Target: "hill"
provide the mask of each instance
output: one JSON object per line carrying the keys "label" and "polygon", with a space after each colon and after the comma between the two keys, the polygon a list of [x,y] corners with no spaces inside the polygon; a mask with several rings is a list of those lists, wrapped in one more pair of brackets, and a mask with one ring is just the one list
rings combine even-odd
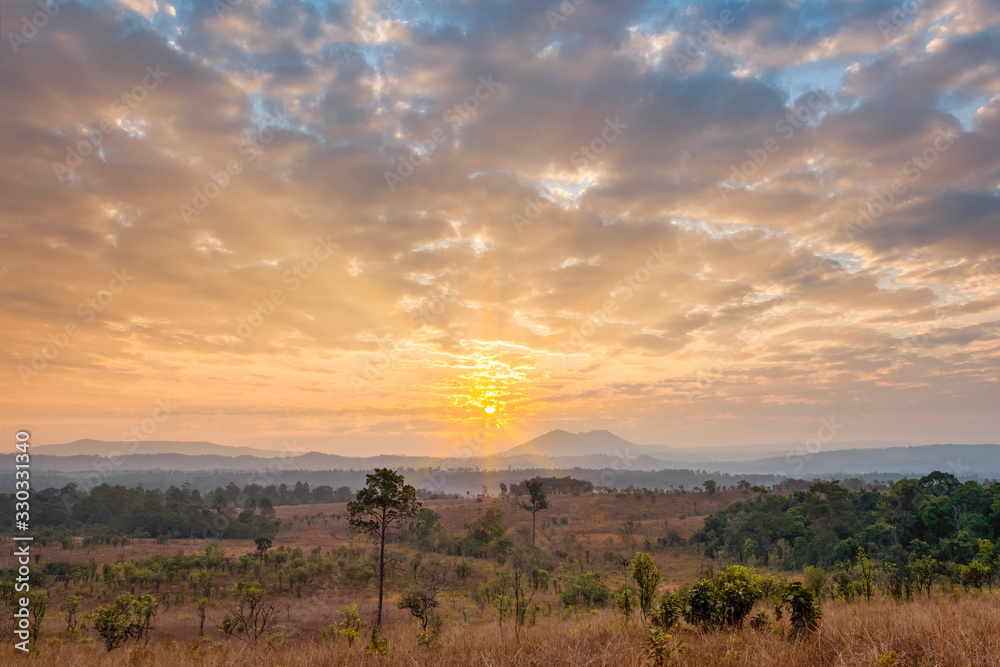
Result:
{"label": "hill", "polygon": [[626,458],[649,457],[662,462],[689,463],[711,462],[710,458],[689,452],[679,452],[666,445],[641,445],[633,443],[606,430],[596,430],[588,432],[574,433],[559,429],[551,431],[501,453],[502,457],[520,456],[549,458],[597,456]]}
{"label": "hill", "polygon": [[69,443],[41,445],[32,446],[32,451],[38,454],[53,456],[96,456],[108,458],[136,454],[178,454],[187,456],[210,455],[227,457],[250,456],[266,458],[280,457],[288,453],[282,451],[258,449],[250,447],[220,445],[208,442],[176,441],[147,441],[127,442],[80,439]]}
{"label": "hill", "polygon": [[722,472],[754,474],[774,474],[805,479],[835,475],[855,475],[886,472],[908,475],[924,475],[936,470],[949,472],[961,478],[970,476],[989,477],[1000,477],[1000,445],[991,444],[977,445],[944,444],[874,449],[852,449],[837,451],[822,451],[812,454],[791,450],[789,455],[739,462],[725,463],[712,467]]}

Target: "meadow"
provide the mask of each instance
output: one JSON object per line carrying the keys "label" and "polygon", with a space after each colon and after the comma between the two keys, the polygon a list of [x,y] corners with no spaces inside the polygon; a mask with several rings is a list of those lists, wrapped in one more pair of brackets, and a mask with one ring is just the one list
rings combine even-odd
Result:
{"label": "meadow", "polygon": [[[385,609],[378,647],[370,640],[377,598],[377,544],[349,526],[347,503],[277,506],[273,511],[281,526],[264,550],[256,540],[127,538],[114,543],[84,543],[80,536],[36,548],[35,591],[45,590],[47,605],[29,656],[6,644],[0,648],[2,664],[125,666],[130,665],[271,665],[285,667],[331,665],[701,665],[986,666],[1000,663],[1000,599],[991,586],[967,587],[945,575],[936,576],[929,595],[919,589],[896,595],[885,572],[873,573],[870,596],[861,588],[845,592],[830,576],[813,582],[799,569],[781,570],[778,558],[768,565],[707,556],[692,538],[704,528],[706,517],[747,499],[747,491],[728,487],[715,492],[671,491],[549,495],[547,508],[537,513],[537,548],[518,576],[517,552],[503,549],[503,543],[529,552],[532,514],[521,507],[524,498],[494,497],[422,501],[423,513],[388,547]],[[740,618],[714,625],[684,618],[657,630],[655,603],[647,612],[622,589],[637,588],[637,554],[649,553],[656,569],[655,596],[690,590],[694,583],[729,571],[744,572],[770,592],[755,596]],[[107,650],[94,613],[124,595],[154,595],[157,605],[145,632]],[[813,631],[794,636],[789,614],[777,615],[773,606],[784,582],[803,582],[814,587],[821,618]],[[262,591],[261,604],[272,614],[258,635],[226,624],[251,588]],[[432,604],[398,606],[412,590],[429,591]],[[13,546],[3,549],[3,567],[12,563]],[[525,599],[520,605],[514,600],[518,584]]]}

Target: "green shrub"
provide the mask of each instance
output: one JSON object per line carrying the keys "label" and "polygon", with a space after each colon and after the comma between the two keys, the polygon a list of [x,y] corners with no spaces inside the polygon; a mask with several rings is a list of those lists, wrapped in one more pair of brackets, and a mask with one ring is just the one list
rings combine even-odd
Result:
{"label": "green shrub", "polygon": [[638,606],[639,598],[635,590],[629,586],[624,586],[615,592],[616,607],[626,619],[630,618],[635,608]]}
{"label": "green shrub", "polygon": [[750,624],[751,628],[758,631],[762,631],[767,629],[769,625],[769,617],[765,611],[761,611],[751,619]]}
{"label": "green shrub", "polygon": [[737,566],[732,566],[721,572],[716,578],[716,595],[719,626],[730,628],[740,628],[751,612],[756,602],[762,597],[759,585],[752,581],[749,571],[745,568]]}
{"label": "green shrub", "polygon": [[153,621],[158,609],[158,602],[153,595],[147,594],[137,599],[130,593],[119,596],[114,604],[101,607],[94,612],[94,627],[104,642],[107,650],[110,651],[122,645],[130,638],[137,641],[148,637]]}
{"label": "green shrub", "polygon": [[355,604],[345,606],[343,610],[338,611],[341,620],[337,627],[337,633],[341,636],[345,638],[350,646],[358,639],[361,627],[361,621],[356,602]]}
{"label": "green shrub", "polygon": [[823,593],[828,584],[829,578],[828,573],[822,568],[817,566],[810,566],[805,568],[805,580],[804,585],[809,590],[818,598],[822,599]]}
{"label": "green shrub", "polygon": [[745,566],[731,566],[710,577],[705,578],[693,585],[687,593],[684,617],[688,622],[705,630],[725,629],[737,629],[741,627],[757,602],[765,597],[765,590],[769,591],[775,587],[777,581],[772,577],[760,577],[751,574]]}
{"label": "green shrub", "polygon": [[667,593],[661,597],[659,602],[652,617],[653,623],[663,631],[668,631],[679,622],[684,612],[684,601],[681,595]]}
{"label": "green shrub", "polygon": [[566,606],[579,606],[583,605],[589,608],[603,607],[611,597],[611,590],[607,585],[599,581],[593,572],[588,572],[576,577],[572,578],[567,581],[560,595],[560,601]]}
{"label": "green shrub", "polygon": [[959,570],[959,581],[966,590],[975,589],[979,590],[989,581],[991,573],[990,568],[986,566],[978,560],[973,560],[970,564],[961,566]]}
{"label": "green shrub", "polygon": [[688,622],[704,630],[716,629],[718,617],[716,611],[716,588],[711,580],[702,580],[692,585],[688,593],[684,613],[684,617]]}
{"label": "green shrub", "polygon": [[649,634],[644,639],[645,650],[648,663],[659,667],[666,665],[672,658],[675,653],[680,653],[684,651],[685,641],[683,638],[679,638],[675,641],[672,636],[651,627]]}
{"label": "green shrub", "polygon": [[632,564],[633,570],[633,576],[638,588],[639,607],[645,615],[649,615],[652,611],[657,588],[660,578],[660,573],[652,557],[647,553],[640,552],[635,554]]}
{"label": "green shrub", "polygon": [[790,610],[790,622],[791,626],[790,637],[793,641],[816,630],[822,615],[821,609],[819,604],[811,592],[798,582],[792,582],[787,585],[780,605],[776,606],[776,613],[780,614],[781,607],[788,606]]}

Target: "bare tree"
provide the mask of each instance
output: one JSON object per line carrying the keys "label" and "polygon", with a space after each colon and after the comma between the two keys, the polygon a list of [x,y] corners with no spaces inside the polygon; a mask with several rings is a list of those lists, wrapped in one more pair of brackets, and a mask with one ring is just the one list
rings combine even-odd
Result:
{"label": "bare tree", "polygon": [[624,522],[623,522],[619,530],[619,536],[622,544],[630,553],[634,551],[635,547],[635,536],[641,526],[639,522],[630,519]]}
{"label": "bare tree", "polygon": [[251,586],[246,586],[241,589],[237,603],[223,619],[218,628],[226,634],[245,641],[251,646],[256,646],[259,640],[275,632],[277,609],[273,603],[266,599],[266,591],[262,588]]}
{"label": "bare tree", "polygon": [[531,585],[531,573],[538,561],[538,553],[535,548],[521,547],[514,551],[510,560],[511,566],[512,592],[514,600],[513,605],[515,620],[515,637],[519,638],[520,627],[524,625],[527,612],[532,602],[537,587]]}

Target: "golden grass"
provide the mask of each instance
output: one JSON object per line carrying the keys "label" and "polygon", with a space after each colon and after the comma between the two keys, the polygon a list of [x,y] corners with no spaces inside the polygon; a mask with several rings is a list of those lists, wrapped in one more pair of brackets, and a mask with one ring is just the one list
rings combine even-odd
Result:
{"label": "golden grass", "polygon": [[[47,667],[207,667],[240,666],[293,667],[403,665],[434,665],[438,667],[588,665],[638,666],[646,664],[642,644],[647,628],[638,620],[626,624],[608,609],[596,614],[584,612],[564,619],[554,614],[524,628],[516,641],[511,623],[505,622],[502,635],[494,621],[453,619],[446,626],[437,648],[429,649],[417,645],[414,623],[397,613],[384,632],[390,649],[385,656],[367,655],[360,644],[349,648],[343,640],[325,646],[314,631],[289,634],[275,647],[250,650],[239,641],[210,639],[198,646],[194,637],[170,642],[155,634],[148,651],[121,649],[107,654],[100,645],[85,645],[77,639],[42,645],[18,663]],[[745,629],[739,632],[703,634],[689,627],[673,632],[686,639],[686,650],[672,664],[681,666],[718,667],[804,666],[867,667],[878,664],[920,667],[993,667],[1000,664],[1000,597],[985,593],[978,597],[940,597],[900,604],[885,600],[854,605],[827,601],[819,632],[795,644],[776,634]],[[0,664],[14,664],[16,650],[5,645],[0,653]],[[900,656],[896,662],[878,662],[880,656],[893,652]]]}
{"label": "golden grass", "polygon": [[[218,595],[209,611],[205,640],[196,640],[198,621],[190,591],[185,604],[177,604],[178,582],[165,583],[158,595],[163,604],[148,650],[119,649],[107,654],[92,629],[88,641],[66,636],[58,605],[73,589],[54,588],[39,645],[30,656],[22,655],[6,642],[0,646],[0,665],[27,664],[42,667],[216,667],[229,666],[304,667],[390,665],[481,666],[606,665],[626,667],[646,664],[642,641],[648,629],[638,620],[626,624],[609,609],[593,614],[583,610],[565,619],[554,591],[539,594],[534,602],[549,604],[554,612],[525,627],[516,641],[510,621],[505,621],[502,635],[489,610],[481,611],[469,597],[474,582],[491,579],[497,567],[494,561],[468,559],[474,571],[465,583],[454,582],[439,599],[447,622],[436,649],[417,646],[415,620],[395,606],[394,599],[408,582],[405,565],[415,551],[396,545],[402,564],[388,580],[385,632],[390,652],[382,657],[365,654],[363,644],[349,647],[343,639],[329,646],[320,641],[319,628],[337,621],[336,611],[348,603],[359,603],[363,621],[370,622],[374,611],[374,589],[370,585],[359,590],[340,589],[329,582],[311,581],[301,599],[279,590],[273,569],[266,567],[260,578],[278,607],[285,635],[277,646],[251,651],[239,641],[222,637],[216,627],[231,600],[225,589],[244,576],[215,572]],[[1000,598],[986,592],[978,597],[937,595],[903,604],[884,601],[855,605],[826,601],[820,631],[795,645],[776,634],[751,631],[703,634],[687,626],[672,633],[686,639],[687,650],[671,664],[682,666],[806,667],[819,666],[868,667],[1000,667]],[[703,525],[704,516],[742,497],[728,490],[710,498],[705,494],[664,494],[653,500],[610,495],[593,497],[552,497],[549,511],[539,515],[539,521],[566,518],[568,523],[556,532],[540,532],[539,542],[549,553],[575,543],[577,563],[559,562],[552,574],[561,580],[584,569],[600,570],[614,589],[623,578],[601,558],[626,518],[643,522],[643,531],[661,534],[668,527],[687,537]],[[349,542],[371,549],[371,542],[349,534],[343,504],[278,507],[283,524],[275,545],[328,550]],[[157,553],[202,552],[208,541],[180,540],[162,544],[143,539],[125,547],[96,546],[63,550],[57,545],[39,548],[43,561],[97,559],[100,563],[137,559]],[[428,501],[451,532],[459,533],[490,506],[503,508],[509,533],[529,533],[531,515],[495,498],[480,502],[464,500]],[[654,553],[665,590],[693,580],[709,559],[682,549]],[[86,611],[114,599],[100,584],[95,592],[83,585]],[[254,551],[251,540],[224,541],[223,545],[230,556]],[[901,657],[895,662],[877,660],[893,651]],[[0,553],[0,561],[11,560],[9,554]]]}

